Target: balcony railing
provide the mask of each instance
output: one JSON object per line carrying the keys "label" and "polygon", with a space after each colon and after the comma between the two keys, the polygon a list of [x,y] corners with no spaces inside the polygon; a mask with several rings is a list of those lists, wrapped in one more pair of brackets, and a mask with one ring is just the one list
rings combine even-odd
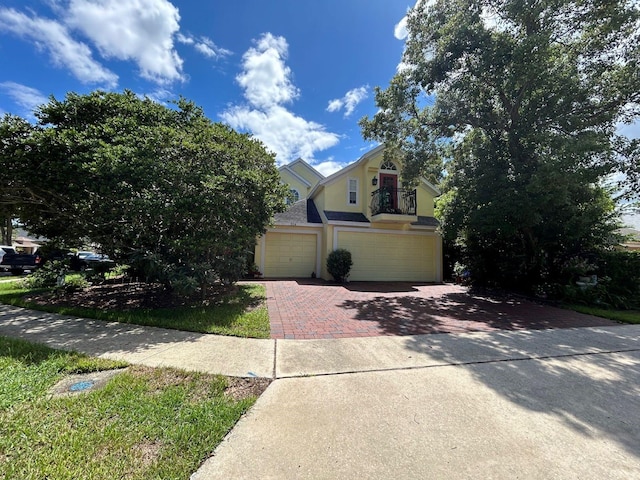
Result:
{"label": "balcony railing", "polygon": [[370,207],[372,216],[381,214],[416,215],[416,190],[396,189],[389,187],[383,187],[373,192]]}

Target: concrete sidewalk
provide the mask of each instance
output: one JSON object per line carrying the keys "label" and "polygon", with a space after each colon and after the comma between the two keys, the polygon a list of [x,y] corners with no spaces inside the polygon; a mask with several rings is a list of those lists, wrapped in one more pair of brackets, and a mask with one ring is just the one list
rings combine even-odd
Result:
{"label": "concrete sidewalk", "polygon": [[563,479],[640,478],[640,325],[580,328],[321,340],[264,340],[229,338],[59,316],[0,305],[0,335],[19,337],[52,346],[152,366],[167,366],[235,376],[262,376],[276,379],[192,478],[196,479],[234,478],[424,478]]}
{"label": "concrete sidewalk", "polygon": [[431,367],[435,366],[480,363],[640,350],[640,327],[632,325],[617,325],[612,327],[484,332],[460,334],[434,334],[394,337],[389,336],[323,340],[295,340],[251,339],[203,334],[65,316],[0,305],[0,335],[16,337],[61,349],[72,350],[103,358],[116,359],[152,367],[165,366],[240,377],[255,377],[280,378]]}

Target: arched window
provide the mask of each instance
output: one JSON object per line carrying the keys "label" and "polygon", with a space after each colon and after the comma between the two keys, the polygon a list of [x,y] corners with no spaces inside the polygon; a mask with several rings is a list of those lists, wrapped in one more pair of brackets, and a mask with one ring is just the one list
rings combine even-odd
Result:
{"label": "arched window", "polygon": [[289,195],[286,199],[286,204],[291,204],[296,202],[299,201],[300,197],[299,192],[295,189],[290,189],[289,191]]}
{"label": "arched window", "polygon": [[384,161],[381,166],[380,169],[383,170],[389,170],[396,171],[397,169],[397,168],[394,163],[393,163],[389,161]]}

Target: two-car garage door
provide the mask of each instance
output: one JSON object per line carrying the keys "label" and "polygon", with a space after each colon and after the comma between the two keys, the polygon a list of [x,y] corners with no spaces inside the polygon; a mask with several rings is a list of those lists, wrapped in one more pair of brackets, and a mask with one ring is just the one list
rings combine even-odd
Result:
{"label": "two-car garage door", "polygon": [[270,278],[281,278],[285,277],[302,278],[309,278],[313,272],[320,274],[316,270],[317,248],[317,243],[318,235],[313,233],[291,233],[267,232],[265,239],[264,276]]}
{"label": "two-car garage door", "polygon": [[338,247],[348,249],[352,255],[353,265],[349,279],[353,281],[411,281],[424,282],[439,281],[438,275],[439,267],[436,263],[437,251],[436,237],[431,235],[415,234],[386,233],[339,231],[337,235]]}

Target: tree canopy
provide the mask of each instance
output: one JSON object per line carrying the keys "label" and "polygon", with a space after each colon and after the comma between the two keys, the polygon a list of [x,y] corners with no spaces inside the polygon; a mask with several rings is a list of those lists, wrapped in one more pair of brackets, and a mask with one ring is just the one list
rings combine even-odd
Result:
{"label": "tree canopy", "polygon": [[4,192],[2,201],[14,205],[21,220],[31,232],[72,245],[89,242],[98,244],[103,252],[138,269],[141,276],[188,290],[203,287],[219,279],[234,280],[242,270],[242,262],[275,213],[283,210],[286,193],[280,183],[273,155],[267,152],[260,142],[206,118],[200,108],[185,100],[170,108],[129,92],[111,93],[97,91],[88,95],[68,94],[63,102],[53,98],[35,111],[38,125],[32,126],[14,117],[5,117],[1,124],[4,132],[18,132],[11,136],[2,134],[8,150],[12,149],[20,155],[3,155],[0,162],[12,172],[13,190]]}
{"label": "tree canopy", "polygon": [[409,13],[407,46],[397,73],[387,89],[376,89],[377,114],[360,120],[364,136],[404,150],[408,176],[424,175],[442,180],[445,193],[439,203],[446,238],[460,245],[475,279],[526,287],[557,274],[569,257],[605,244],[616,225],[613,202],[603,183],[612,173],[626,171],[628,188],[638,190],[637,143],[619,136],[618,125],[640,118],[640,12],[637,2],[618,0],[438,0],[421,2]]}

